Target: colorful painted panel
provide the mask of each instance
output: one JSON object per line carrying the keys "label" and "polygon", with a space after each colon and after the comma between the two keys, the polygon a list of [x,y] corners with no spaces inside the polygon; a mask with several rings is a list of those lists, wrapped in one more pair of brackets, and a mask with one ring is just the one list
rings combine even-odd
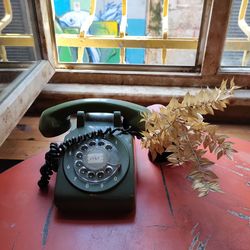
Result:
{"label": "colorful painted panel", "polygon": [[[85,1],[83,0],[54,0],[55,18],[55,30],[57,34],[68,33],[75,34],[79,34],[80,28],[89,16],[89,10],[90,0]],[[122,11],[122,5],[121,0],[103,0],[99,1],[97,0],[95,18],[88,32],[91,35],[99,36],[106,35],[119,36],[119,26],[121,21]],[[142,1],[136,0],[128,6],[128,16],[127,35],[145,35],[146,23],[145,17],[146,1]],[[120,62],[120,49],[116,48],[85,48],[84,55],[81,61],[83,63],[104,63],[111,64]],[[77,55],[78,48],[68,47],[58,47],[59,62],[77,62]],[[126,49],[126,54],[125,59],[127,63],[144,64],[145,49]],[[141,2],[145,2],[142,5]]]}

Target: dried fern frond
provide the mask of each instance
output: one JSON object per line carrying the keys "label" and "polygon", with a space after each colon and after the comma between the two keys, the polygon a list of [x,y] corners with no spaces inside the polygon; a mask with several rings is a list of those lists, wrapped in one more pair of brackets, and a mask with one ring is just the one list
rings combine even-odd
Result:
{"label": "dried fern frond", "polygon": [[218,178],[210,178],[216,176],[212,171],[207,168],[214,163],[204,157],[208,150],[216,155],[218,159],[225,155],[232,160],[232,154],[236,152],[233,148],[233,143],[227,140],[227,135],[216,135],[216,126],[211,125],[203,121],[203,115],[210,114],[214,114],[214,110],[218,110],[223,111],[227,106],[229,102],[229,98],[233,95],[235,89],[239,88],[232,79],[228,85],[227,80],[222,81],[220,88],[212,89],[208,88],[200,90],[196,95],[186,94],[181,102],[173,97],[166,107],[161,107],[159,112],[153,111],[142,114],[142,119],[145,123],[145,131],[142,132],[142,139],[141,143],[143,147],[149,149],[153,161],[157,155],[166,152],[171,153],[166,159],[173,165],[181,165],[186,162],[191,162],[193,167],[192,172],[188,175],[193,182],[193,188],[199,191],[199,196],[204,196],[210,191],[221,191],[217,179]]}

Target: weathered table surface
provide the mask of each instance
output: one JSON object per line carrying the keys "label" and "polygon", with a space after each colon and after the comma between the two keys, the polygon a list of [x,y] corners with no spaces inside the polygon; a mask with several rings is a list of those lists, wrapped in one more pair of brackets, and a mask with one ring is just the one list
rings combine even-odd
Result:
{"label": "weathered table surface", "polygon": [[[235,142],[235,147],[238,151],[233,161],[223,158],[216,162],[214,170],[220,178],[220,183],[224,193],[211,193],[206,197],[198,198],[196,192],[192,190],[190,181],[186,179],[187,169],[182,167],[174,168],[162,168],[154,166],[148,159],[146,150],[142,150],[139,141],[135,142],[135,154],[137,169],[137,186],[136,209],[135,214],[119,219],[83,219],[77,220],[62,218],[53,204],[53,190],[55,175],[50,184],[50,190],[47,195],[43,195],[38,191],[37,182],[40,176],[39,170],[44,161],[44,153],[37,155],[0,174],[0,249],[8,250],[9,249],[21,250],[32,249],[89,249],[133,249],[156,249],[160,250],[167,249],[214,249],[230,249],[237,250],[250,249],[250,143],[237,139],[230,139]],[[211,160],[214,156],[209,156]]]}

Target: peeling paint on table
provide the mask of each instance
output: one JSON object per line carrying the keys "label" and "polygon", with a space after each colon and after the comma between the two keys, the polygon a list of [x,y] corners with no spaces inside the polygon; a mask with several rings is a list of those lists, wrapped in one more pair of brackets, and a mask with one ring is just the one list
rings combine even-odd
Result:
{"label": "peeling paint on table", "polygon": [[230,213],[232,215],[244,220],[247,220],[250,224],[250,216],[244,214],[239,212],[228,210],[227,209],[228,213]]}

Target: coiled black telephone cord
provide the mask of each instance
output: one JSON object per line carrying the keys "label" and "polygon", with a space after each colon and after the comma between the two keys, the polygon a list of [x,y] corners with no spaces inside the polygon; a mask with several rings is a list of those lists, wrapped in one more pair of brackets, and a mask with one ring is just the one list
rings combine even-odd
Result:
{"label": "coiled black telephone cord", "polygon": [[60,144],[55,143],[51,143],[50,145],[50,149],[45,155],[45,163],[40,169],[41,177],[39,181],[38,180],[38,185],[41,190],[46,190],[48,186],[50,178],[53,173],[58,171],[58,168],[60,159],[68,148],[80,142],[91,139],[96,138],[104,138],[107,134],[111,135],[115,133],[116,131],[120,131],[122,133],[129,133],[132,135],[140,136],[136,132],[132,131],[130,126],[130,128],[126,129],[120,128],[113,129],[109,128],[104,132],[102,130],[94,131],[90,133],[84,135],[80,135],[76,137],[73,137]]}

